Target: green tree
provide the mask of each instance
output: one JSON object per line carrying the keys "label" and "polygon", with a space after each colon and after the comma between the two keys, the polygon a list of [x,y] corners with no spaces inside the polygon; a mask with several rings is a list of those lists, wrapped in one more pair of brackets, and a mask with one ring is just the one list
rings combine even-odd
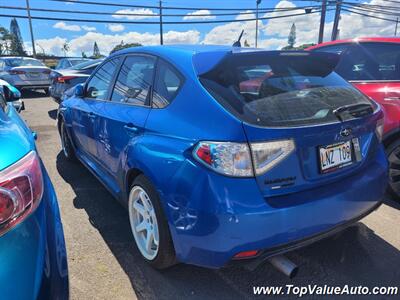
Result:
{"label": "green tree", "polygon": [[110,54],[111,54],[115,52],[126,48],[142,46],[140,43],[129,43],[125,44],[122,40],[121,43],[117,45],[111,50]]}
{"label": "green tree", "polygon": [[93,53],[92,57],[95,58],[100,58],[102,56],[100,52],[99,48],[96,41],[95,43],[94,41],[93,52]]}
{"label": "green tree", "polygon": [[19,26],[17,20],[13,18],[10,23],[10,36],[11,34],[10,54],[20,56],[26,56],[27,54],[24,48],[23,40],[21,34]]}
{"label": "green tree", "polygon": [[83,50],[81,53],[82,58],[87,58],[87,56],[85,52]]}
{"label": "green tree", "polygon": [[295,23],[293,23],[290,30],[288,38],[288,45],[291,49],[295,47],[294,46],[296,42],[296,28]]}

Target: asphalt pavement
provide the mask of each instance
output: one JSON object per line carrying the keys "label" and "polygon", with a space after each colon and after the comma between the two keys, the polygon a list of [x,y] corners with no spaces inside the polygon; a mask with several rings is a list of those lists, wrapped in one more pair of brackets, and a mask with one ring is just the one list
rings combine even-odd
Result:
{"label": "asphalt pavement", "polygon": [[[66,240],[69,265],[71,299],[210,299],[243,299],[262,298],[253,295],[253,286],[283,286],[290,284],[301,286],[312,284],[338,286],[400,286],[400,204],[386,197],[382,206],[369,216],[340,234],[287,255],[300,267],[298,275],[293,279],[289,279],[267,264],[251,272],[238,266],[217,270],[212,270],[181,264],[161,272],[154,270],[145,264],[134,244],[129,224],[128,213],[95,178],[80,163],[68,163],[62,155],[56,124],[56,113],[58,105],[49,98],[40,93],[24,93],[25,110],[21,114],[28,124],[38,134],[37,147],[53,183],[58,197]],[[396,296],[380,296],[376,299],[395,299]],[[317,299],[320,297],[304,296],[303,299]],[[281,295],[286,300],[294,296]],[[355,299],[350,296],[339,299]]]}

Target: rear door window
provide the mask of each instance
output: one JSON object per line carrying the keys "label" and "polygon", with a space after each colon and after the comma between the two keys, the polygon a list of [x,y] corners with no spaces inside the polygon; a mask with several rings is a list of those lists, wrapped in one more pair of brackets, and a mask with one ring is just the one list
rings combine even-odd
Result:
{"label": "rear door window", "polygon": [[86,93],[85,97],[90,99],[101,100],[106,100],[107,98],[109,89],[115,72],[119,64],[120,58],[115,58],[108,61],[101,66],[91,78],[88,83],[86,87]]}
{"label": "rear door window", "polygon": [[115,102],[119,102],[142,106],[148,105],[148,99],[149,91],[153,81],[156,58],[149,56],[133,55],[135,56],[128,56],[123,63],[114,87],[111,100]]}
{"label": "rear door window", "polygon": [[170,104],[177,94],[179,90],[183,83],[183,79],[181,75],[171,66],[167,63],[160,59],[157,65],[157,73],[154,85],[152,101],[152,106],[156,108],[162,108]]}
{"label": "rear door window", "polygon": [[343,53],[341,60],[336,69],[337,73],[347,80],[351,81],[366,80],[376,81],[383,80],[400,80],[400,44],[390,43],[355,43],[348,48],[346,52]]}
{"label": "rear door window", "polygon": [[349,105],[364,104],[371,111],[374,105],[363,95],[333,71],[339,56],[334,54],[312,53],[271,53],[245,53],[231,55],[211,71],[200,76],[201,82],[216,100],[234,114],[244,121],[261,126],[275,127],[290,126],[303,126],[309,124],[320,124],[340,121],[334,112],[337,108]]}

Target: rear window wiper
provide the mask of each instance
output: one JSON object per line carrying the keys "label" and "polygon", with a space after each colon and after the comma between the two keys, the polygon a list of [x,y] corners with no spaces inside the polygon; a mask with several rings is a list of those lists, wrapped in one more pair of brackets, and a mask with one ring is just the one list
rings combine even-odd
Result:
{"label": "rear window wiper", "polygon": [[345,116],[349,117],[350,116],[354,118],[359,118],[370,114],[373,113],[373,108],[371,104],[365,103],[357,103],[355,104],[351,104],[343,106],[340,107],[334,110],[333,109],[333,114],[341,121],[345,121]]}

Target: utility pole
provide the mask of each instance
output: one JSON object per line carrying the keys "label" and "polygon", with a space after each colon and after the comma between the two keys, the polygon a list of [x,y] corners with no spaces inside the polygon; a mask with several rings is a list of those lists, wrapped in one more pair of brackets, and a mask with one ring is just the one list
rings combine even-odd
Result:
{"label": "utility pole", "polygon": [[337,0],[336,3],[336,9],[335,14],[334,21],[331,38],[332,41],[336,40],[338,35],[338,28],[340,17],[341,10],[342,0]]}
{"label": "utility pole", "polygon": [[323,42],[324,30],[325,20],[326,14],[326,10],[327,0],[323,0],[321,6],[321,11],[320,26],[319,31],[318,44],[322,43]]}
{"label": "utility pole", "polygon": [[32,21],[31,17],[30,8],[29,0],[26,0],[26,6],[27,12],[29,23],[31,39],[32,47],[33,57],[36,58],[36,52],[34,38],[32,26]]}
{"label": "utility pole", "polygon": [[258,23],[259,13],[258,8],[259,10],[259,5],[261,2],[261,0],[256,0],[256,24],[255,41],[255,48],[259,47],[258,46]]}
{"label": "utility pole", "polygon": [[160,31],[160,45],[163,45],[163,27],[162,10],[162,1],[160,0],[159,3],[159,9]]}
{"label": "utility pole", "polygon": [[397,31],[399,19],[398,16],[396,20],[395,31],[394,36],[397,36]]}

